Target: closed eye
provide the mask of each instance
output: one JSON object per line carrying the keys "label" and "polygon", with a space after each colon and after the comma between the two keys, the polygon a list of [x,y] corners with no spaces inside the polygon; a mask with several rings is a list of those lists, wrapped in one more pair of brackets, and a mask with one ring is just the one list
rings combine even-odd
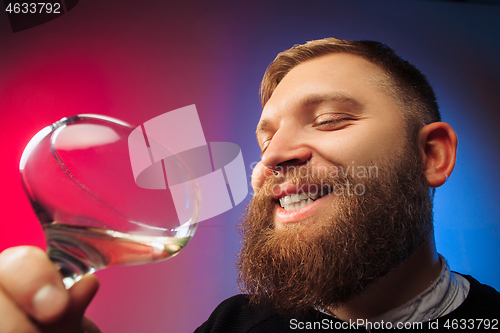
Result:
{"label": "closed eye", "polygon": [[357,119],[350,117],[346,117],[342,118],[337,118],[320,121],[313,125],[314,128],[318,128],[320,130],[333,130],[340,129],[348,125]]}

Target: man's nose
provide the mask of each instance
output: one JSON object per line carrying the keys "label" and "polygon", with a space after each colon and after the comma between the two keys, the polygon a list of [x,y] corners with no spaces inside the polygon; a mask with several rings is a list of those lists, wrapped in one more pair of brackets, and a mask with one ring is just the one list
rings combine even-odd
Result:
{"label": "man's nose", "polygon": [[270,143],[261,158],[262,164],[266,167],[279,172],[286,172],[288,168],[303,165],[311,158],[312,154],[311,148],[306,142],[305,138],[296,130],[288,130],[284,128],[280,128],[274,135]]}

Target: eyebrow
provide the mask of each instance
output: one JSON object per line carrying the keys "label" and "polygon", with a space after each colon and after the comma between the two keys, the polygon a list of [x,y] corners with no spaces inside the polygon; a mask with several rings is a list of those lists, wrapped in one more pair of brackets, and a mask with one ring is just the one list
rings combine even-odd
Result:
{"label": "eyebrow", "polygon": [[325,103],[333,102],[345,105],[354,111],[359,111],[363,105],[359,101],[345,94],[341,93],[328,93],[326,94],[315,94],[307,95],[299,100],[299,105],[309,106],[314,105]]}
{"label": "eyebrow", "polygon": [[[363,106],[359,101],[345,94],[335,92],[337,93],[315,94],[310,94],[303,97],[298,100],[297,104],[303,106],[313,106],[325,103],[334,103],[338,104],[344,108],[348,109],[352,112],[360,112]],[[257,126],[256,132],[257,140],[261,133],[266,132],[272,124],[268,119],[264,119],[259,122]]]}

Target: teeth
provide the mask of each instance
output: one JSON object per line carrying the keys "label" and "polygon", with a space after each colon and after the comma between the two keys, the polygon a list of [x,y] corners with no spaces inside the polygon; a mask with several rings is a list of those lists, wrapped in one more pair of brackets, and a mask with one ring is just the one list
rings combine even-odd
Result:
{"label": "teeth", "polygon": [[282,204],[282,207],[286,210],[293,210],[301,208],[313,202],[314,201],[310,198],[305,199],[307,200],[302,200],[298,202],[289,204]]}
{"label": "teeth", "polygon": [[297,194],[288,195],[281,198],[279,200],[281,207],[287,210],[293,210],[301,208],[306,205],[311,203],[319,197],[319,194],[316,192],[311,193],[305,192],[301,192],[300,194],[296,193]]}

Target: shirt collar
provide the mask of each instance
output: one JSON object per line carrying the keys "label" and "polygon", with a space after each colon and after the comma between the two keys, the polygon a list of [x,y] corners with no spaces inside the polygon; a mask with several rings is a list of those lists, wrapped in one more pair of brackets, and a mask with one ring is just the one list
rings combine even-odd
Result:
{"label": "shirt collar", "polygon": [[[369,320],[369,322],[389,322],[393,324],[409,322],[426,322],[444,316],[460,306],[467,296],[470,288],[469,281],[457,273],[452,273],[445,258],[439,255],[439,259],[441,263],[442,267],[440,276],[424,291],[408,302],[377,317]],[[324,309],[316,307],[317,310],[325,314],[336,317]]]}
{"label": "shirt collar", "polygon": [[377,317],[370,320],[370,322],[390,322],[394,324],[398,322],[426,322],[440,317],[456,309],[466,298],[471,284],[464,278],[458,274],[455,274],[451,271],[447,262],[440,254],[439,256],[442,267],[440,276],[424,291],[408,302]]}

